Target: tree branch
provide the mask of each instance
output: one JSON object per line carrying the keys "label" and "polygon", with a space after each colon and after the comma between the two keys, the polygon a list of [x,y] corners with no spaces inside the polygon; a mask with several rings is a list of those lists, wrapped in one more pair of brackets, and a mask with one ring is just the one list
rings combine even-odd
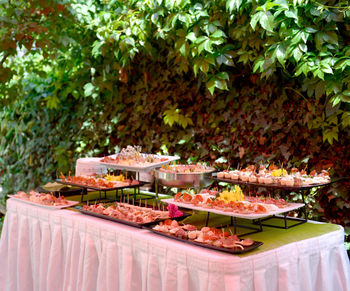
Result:
{"label": "tree branch", "polygon": [[6,53],[2,59],[0,63],[0,67],[2,67],[4,62],[5,62],[8,57],[10,54],[11,53]]}

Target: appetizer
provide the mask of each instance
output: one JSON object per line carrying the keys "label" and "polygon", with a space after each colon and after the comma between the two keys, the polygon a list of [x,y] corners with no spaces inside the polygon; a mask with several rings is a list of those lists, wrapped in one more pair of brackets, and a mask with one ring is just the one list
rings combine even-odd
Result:
{"label": "appetizer", "polygon": [[115,157],[111,156],[108,156],[101,159],[100,162],[105,163],[115,164],[118,165],[137,166],[141,167],[146,166],[157,163],[168,161],[168,159],[159,157],[158,155],[141,153],[142,148],[140,147],[142,146],[132,146],[128,145],[128,146],[120,151]]}
{"label": "appetizer", "polygon": [[55,197],[53,194],[39,193],[33,190],[28,193],[23,192],[25,191],[20,191],[15,194],[14,197],[24,200],[43,205],[52,206],[61,206],[69,204],[69,203],[65,198],[64,196]]}
{"label": "appetizer", "polygon": [[106,175],[108,176],[103,177],[85,176],[87,175],[75,176],[70,176],[70,173],[66,178],[61,172],[60,178],[62,182],[66,182],[78,185],[94,187],[103,189],[120,187],[124,187],[132,185],[137,185],[140,183],[136,180],[125,179],[122,175],[116,176]]}
{"label": "appetizer", "polygon": [[102,203],[91,205],[83,205],[83,210],[96,213],[118,219],[136,223],[139,224],[148,223],[163,219],[174,217],[182,216],[183,214],[180,210],[179,212],[175,205],[171,206],[168,206],[169,211],[161,210],[155,210],[151,208],[133,205],[126,203],[120,203],[116,202],[115,204],[110,206],[106,206]]}
{"label": "appetizer", "polygon": [[220,179],[239,180],[245,182],[264,184],[275,184],[293,187],[294,186],[306,186],[327,183],[331,180],[328,171],[322,170],[319,174],[315,170],[310,172],[309,174],[304,170],[298,170],[297,168],[293,168],[289,171],[283,168],[279,168],[273,164],[266,168],[264,165],[260,165],[258,169],[255,165],[250,165],[244,169],[240,170],[227,171],[218,172],[216,176]]}
{"label": "appetizer", "polygon": [[165,165],[160,168],[160,171],[167,173],[178,173],[182,174],[193,173],[207,173],[214,171],[214,169],[205,165],[201,164],[192,164],[190,165],[178,164],[176,165]]}
{"label": "appetizer", "polygon": [[244,196],[239,186],[235,186],[235,191],[230,191],[226,190],[220,193],[218,197],[215,197],[201,194],[191,195],[187,193],[177,193],[174,198],[174,201],[189,204],[205,208],[216,209],[221,211],[242,214],[262,214],[267,213],[271,211],[275,211],[279,209],[288,207],[289,203],[283,199],[279,199],[259,197]]}
{"label": "appetizer", "polygon": [[211,227],[203,227],[199,230],[196,226],[189,224],[180,225],[176,220],[171,220],[169,219],[164,221],[153,227],[153,230],[164,233],[184,239],[195,242],[210,245],[221,248],[235,249],[240,250],[244,250],[244,247],[250,246],[254,244],[254,241],[250,239],[245,239],[241,240],[238,236],[231,233],[231,235],[226,231]]}

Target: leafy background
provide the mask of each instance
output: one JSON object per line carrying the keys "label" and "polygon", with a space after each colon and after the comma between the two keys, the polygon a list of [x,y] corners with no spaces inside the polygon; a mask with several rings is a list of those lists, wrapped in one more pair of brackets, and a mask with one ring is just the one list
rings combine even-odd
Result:
{"label": "leafy background", "polygon": [[[166,1],[158,0],[136,1],[35,1],[0,2],[1,41],[0,64],[0,121],[0,168],[2,172],[3,194],[35,187],[56,177],[56,172],[74,170],[75,160],[83,156],[104,156],[130,144],[141,144],[145,152],[157,152],[181,155],[183,161],[206,161],[219,169],[263,161],[318,170],[330,168],[332,176],[348,176],[350,168],[349,134],[350,122],[350,14],[347,1],[309,1],[305,0],[243,1]],[[315,192],[310,198],[311,218],[350,226],[349,181]]]}

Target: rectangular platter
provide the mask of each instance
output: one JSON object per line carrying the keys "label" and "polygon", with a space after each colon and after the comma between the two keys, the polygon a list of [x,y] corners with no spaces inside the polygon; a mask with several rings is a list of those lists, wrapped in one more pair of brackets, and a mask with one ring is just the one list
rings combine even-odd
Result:
{"label": "rectangular platter", "polygon": [[[166,219],[161,219],[153,222],[145,223],[137,223],[129,221],[111,217],[107,215],[97,213],[84,210],[80,207],[76,207],[77,210],[83,214],[93,216],[99,218],[104,219],[115,222],[131,226],[135,227],[140,228],[153,224],[156,224],[160,222],[165,220]],[[186,218],[192,214],[183,213],[185,214],[181,217],[171,218],[177,220],[181,220]]]}
{"label": "rectangular platter", "polygon": [[[119,170],[135,171],[140,172],[148,172],[154,169],[170,163],[171,162],[180,159],[180,157],[175,156],[157,155],[157,157],[162,158],[167,158],[167,161],[160,162],[156,163],[152,163],[148,165],[143,166],[139,166],[133,165],[135,166],[111,163],[103,162],[100,161],[100,163],[112,169]],[[116,154],[115,155],[111,155],[109,156],[115,158]]]}
{"label": "rectangular platter", "polygon": [[121,189],[131,188],[135,188],[141,186],[142,186],[146,183],[144,182],[140,182],[139,180],[139,183],[135,185],[129,185],[116,187],[108,188],[101,188],[90,186],[83,185],[67,182],[60,179],[56,179],[56,182],[63,184],[74,186],[87,189],[91,189],[97,191],[109,191]]}
{"label": "rectangular platter", "polygon": [[75,201],[67,200],[68,204],[64,205],[57,206],[45,205],[37,203],[31,201],[16,197],[13,195],[7,195],[12,199],[13,199],[24,202],[25,203],[41,207],[49,209],[62,209],[72,207],[78,204],[80,203],[77,201]]}
{"label": "rectangular platter", "polygon": [[275,183],[271,184],[266,184],[247,182],[241,180],[237,180],[222,178],[217,178],[216,173],[211,177],[215,180],[219,182],[223,182],[232,184],[243,185],[258,187],[270,188],[283,190],[292,191],[296,191],[307,190],[316,187],[320,187],[327,186],[334,183],[338,182],[346,178],[335,178],[330,181],[326,183],[318,183],[300,186],[290,186],[280,185]]}
{"label": "rectangular platter", "polygon": [[204,248],[211,249],[227,253],[234,254],[242,254],[250,251],[257,248],[263,244],[263,242],[255,241],[254,242],[252,246],[246,247],[245,246],[243,250],[239,249],[233,249],[221,247],[217,247],[215,246],[197,242],[190,240],[182,238],[169,234],[160,232],[153,229],[152,227],[156,225],[158,223],[153,223],[143,228],[145,228],[159,235],[169,238],[173,239],[192,245],[199,246]]}
{"label": "rectangular platter", "polygon": [[171,199],[162,199],[161,201],[166,203],[169,204],[173,204],[179,207],[195,210],[209,212],[227,216],[229,216],[246,219],[251,219],[251,220],[268,217],[273,215],[280,214],[292,211],[300,208],[305,206],[305,204],[303,203],[289,203],[289,206],[284,208],[278,208],[280,209],[274,211],[270,211],[266,213],[260,214],[242,214],[231,212],[227,212],[216,209],[206,208],[185,203],[175,201],[172,197]]}

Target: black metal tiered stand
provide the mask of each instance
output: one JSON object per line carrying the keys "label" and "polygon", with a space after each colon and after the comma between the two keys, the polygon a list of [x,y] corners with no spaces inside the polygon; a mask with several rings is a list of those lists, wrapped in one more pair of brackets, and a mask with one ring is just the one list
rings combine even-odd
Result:
{"label": "black metal tiered stand", "polygon": [[[307,222],[307,206],[305,202],[305,196],[307,196],[312,188],[319,188],[331,185],[331,184],[339,182],[346,179],[345,177],[339,178],[335,178],[330,181],[326,183],[309,185],[299,186],[288,186],[276,184],[264,184],[248,182],[223,178],[217,178],[215,173],[212,178],[217,182],[223,182],[227,183],[247,186],[250,192],[250,187],[257,188],[261,188],[272,189],[274,195],[274,190],[279,190],[282,192],[282,196],[285,197],[286,193],[295,192],[300,193],[304,206],[305,207],[301,208],[304,216],[304,218],[296,217],[290,217],[285,213],[281,215],[273,215],[269,217],[256,220],[253,221],[253,224],[260,226],[260,227],[265,226],[277,228],[287,229]],[[283,219],[283,226],[262,223],[272,219]],[[288,221],[297,222],[288,225]],[[207,220],[210,219],[208,215]]]}
{"label": "black metal tiered stand", "polygon": [[[230,222],[229,226],[233,226],[234,232],[232,233],[236,234],[237,232],[237,227],[242,228],[250,230],[252,230],[238,235],[241,237],[257,233],[262,232],[262,227],[264,224],[260,223],[264,220],[259,218],[260,219],[253,220],[253,224],[258,226],[256,227],[255,227],[239,224],[237,221],[237,217],[231,216],[230,217]],[[208,226],[209,225],[209,221],[210,213],[208,210],[206,218],[206,226]]]}
{"label": "black metal tiered stand", "polygon": [[81,202],[83,202],[83,196],[88,193],[87,192],[88,189],[96,191],[98,191],[99,195],[99,202],[101,202],[101,195],[104,191],[104,199],[106,202],[107,198],[107,194],[105,194],[109,191],[116,191],[116,201],[118,198],[119,189],[121,192],[121,200],[124,196],[123,189],[128,189],[133,188],[134,190],[133,196],[136,201],[136,195],[141,193],[140,192],[140,186],[144,186],[145,182],[138,181],[138,184],[115,187],[109,188],[104,188],[89,186],[67,182],[60,179],[56,179],[56,182],[63,184],[68,185],[79,187],[83,189],[82,193],[81,194]]}
{"label": "black metal tiered stand", "polygon": [[[179,173],[163,173],[155,171],[156,195],[158,197],[159,186],[161,185],[168,188],[180,188],[184,189],[191,188],[197,191],[211,185],[213,180],[216,181],[211,173]],[[245,236],[250,234],[257,233],[262,231],[262,224],[258,222],[261,220],[257,218],[257,223],[258,227],[244,225],[238,224],[236,217],[230,216],[230,226],[233,226],[235,235],[236,233],[237,227],[248,229],[251,231],[239,235],[241,236]],[[208,226],[209,222],[210,211],[206,211],[207,213],[205,225]],[[189,207],[181,206],[185,208],[195,210]],[[161,173],[162,177],[158,177]],[[205,211],[204,209],[200,211]]]}

